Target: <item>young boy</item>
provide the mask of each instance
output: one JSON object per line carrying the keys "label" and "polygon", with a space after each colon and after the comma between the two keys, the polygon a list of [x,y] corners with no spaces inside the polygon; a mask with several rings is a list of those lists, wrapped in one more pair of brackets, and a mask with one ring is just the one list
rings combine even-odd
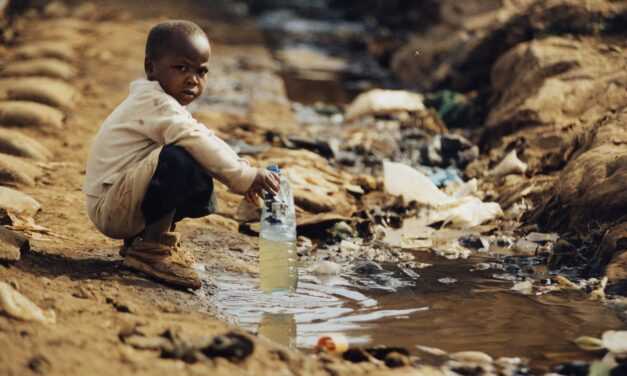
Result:
{"label": "young boy", "polygon": [[126,265],[167,283],[186,288],[199,288],[202,283],[192,267],[193,256],[180,247],[180,235],[173,232],[175,223],[185,217],[195,218],[207,215],[214,211],[213,177],[224,183],[234,192],[244,194],[252,200],[263,190],[278,191],[279,177],[263,169],[253,168],[239,158],[229,146],[191,116],[185,107],[201,95],[207,82],[208,65],[211,49],[207,36],[196,24],[186,21],[167,21],[154,26],[148,36],[146,47],[145,70],[147,78],[131,82],[129,95],[105,120],[94,140],[87,164],[84,187],[89,217],[100,231],[111,238],[124,239],[124,244],[120,252]]}

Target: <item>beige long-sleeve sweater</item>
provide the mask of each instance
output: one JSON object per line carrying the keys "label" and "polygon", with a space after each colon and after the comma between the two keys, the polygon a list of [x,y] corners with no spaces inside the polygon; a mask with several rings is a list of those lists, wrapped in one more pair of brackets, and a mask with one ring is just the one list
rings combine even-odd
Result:
{"label": "beige long-sleeve sweater", "polygon": [[141,79],[131,83],[129,96],[109,115],[100,128],[93,142],[87,165],[83,190],[88,196],[97,197],[103,195],[105,184],[113,184],[120,174],[132,168],[156,149],[167,144],[176,144],[183,147],[213,176],[225,184],[235,193],[245,193],[253,182],[257,169],[250,166],[243,160],[222,140],[202,124],[192,118],[190,113],[172,97],[165,93],[158,82]]}

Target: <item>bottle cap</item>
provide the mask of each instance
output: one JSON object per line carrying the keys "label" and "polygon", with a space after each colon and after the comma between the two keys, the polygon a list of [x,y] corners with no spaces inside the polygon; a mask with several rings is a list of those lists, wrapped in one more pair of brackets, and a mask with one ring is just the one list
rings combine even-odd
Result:
{"label": "bottle cap", "polygon": [[280,167],[279,169],[278,165],[270,165],[266,167],[266,169],[272,172],[279,174],[280,172]]}

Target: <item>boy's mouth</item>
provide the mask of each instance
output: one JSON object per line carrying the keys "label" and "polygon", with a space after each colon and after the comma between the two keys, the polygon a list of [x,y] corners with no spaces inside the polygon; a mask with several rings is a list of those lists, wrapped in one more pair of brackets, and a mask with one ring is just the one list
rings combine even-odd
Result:
{"label": "boy's mouth", "polygon": [[197,96],[197,91],[191,89],[187,89],[182,91],[183,96],[187,99],[195,99]]}

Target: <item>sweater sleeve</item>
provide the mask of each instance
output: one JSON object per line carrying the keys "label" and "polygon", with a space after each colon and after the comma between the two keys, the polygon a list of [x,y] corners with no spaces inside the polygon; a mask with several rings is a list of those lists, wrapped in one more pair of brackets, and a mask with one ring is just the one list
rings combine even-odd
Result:
{"label": "sweater sleeve", "polygon": [[168,103],[169,99],[154,102],[155,114],[153,121],[144,128],[148,137],[161,144],[175,144],[185,148],[211,175],[229,187],[233,192],[243,194],[249,189],[257,173],[257,169],[251,166],[234,152],[231,147],[202,124],[195,120],[187,110],[177,104]]}

